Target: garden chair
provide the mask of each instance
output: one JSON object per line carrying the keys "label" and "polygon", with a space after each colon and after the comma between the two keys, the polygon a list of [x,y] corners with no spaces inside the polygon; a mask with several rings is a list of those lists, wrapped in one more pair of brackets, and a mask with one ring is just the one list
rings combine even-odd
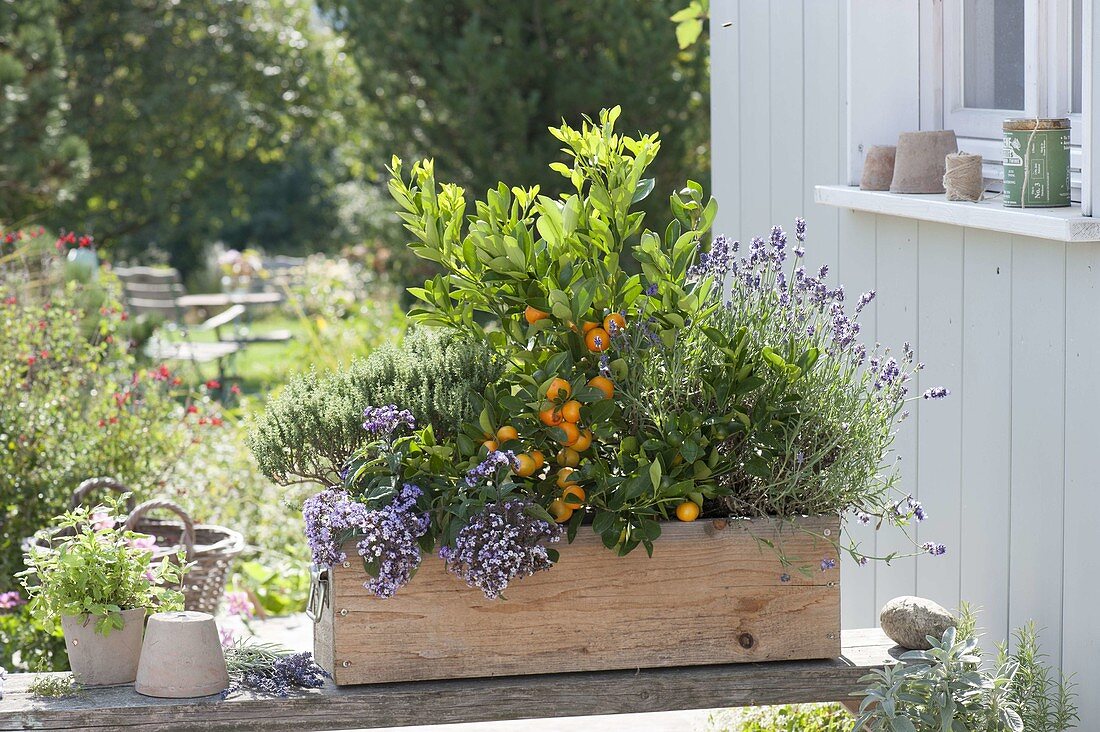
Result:
{"label": "garden chair", "polygon": [[[245,314],[245,306],[236,304],[194,326],[189,326],[184,319],[185,309],[181,307],[178,300],[186,294],[177,269],[137,266],[114,268],[114,272],[122,284],[124,304],[131,313],[156,317],[165,320],[168,330],[179,336],[174,339],[164,338],[159,329],[143,350],[147,356],[158,361],[190,361],[198,371],[201,364],[213,362],[217,363],[219,378],[224,381],[230,359],[243,347],[241,342],[222,331],[231,326]],[[214,332],[216,341],[196,340],[191,335],[203,332]]]}

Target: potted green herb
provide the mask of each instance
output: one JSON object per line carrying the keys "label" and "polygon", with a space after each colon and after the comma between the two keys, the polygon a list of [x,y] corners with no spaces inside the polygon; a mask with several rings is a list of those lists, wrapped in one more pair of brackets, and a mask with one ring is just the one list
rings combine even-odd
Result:
{"label": "potted green herb", "polygon": [[55,518],[51,537],[29,547],[25,558],[28,569],[20,573],[30,598],[29,607],[32,614],[46,624],[61,621],[71,668],[77,683],[88,686],[130,683],[135,680],[141,647],[146,612],[183,609],[183,594],[177,590],[186,569],[181,552],[172,562],[168,556],[154,566],[152,559],[153,538],[122,529],[116,519],[121,505],[118,501],[90,509],[80,507]]}

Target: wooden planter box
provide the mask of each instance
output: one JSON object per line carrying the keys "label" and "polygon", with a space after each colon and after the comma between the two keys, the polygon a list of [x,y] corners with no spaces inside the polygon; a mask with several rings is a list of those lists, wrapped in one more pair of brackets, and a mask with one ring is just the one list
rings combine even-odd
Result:
{"label": "wooden planter box", "polygon": [[[607,550],[596,535],[584,527],[572,545],[560,544],[561,559],[553,569],[513,583],[504,600],[490,601],[445,570],[442,560],[426,558],[415,578],[393,598],[380,601],[362,587],[366,577],[352,541],[345,546],[350,561],[330,571],[311,602],[316,619],[314,638],[315,657],[339,685],[523,674],[645,668],[838,657],[841,653],[839,563],[835,545],[839,530],[838,517],[810,517],[795,521],[739,520],[665,524],[651,559],[641,548],[622,558]],[[796,567],[783,567],[779,555],[759,540],[772,541]],[[836,566],[822,571],[822,559],[835,559]],[[810,566],[809,578],[796,568]]]}

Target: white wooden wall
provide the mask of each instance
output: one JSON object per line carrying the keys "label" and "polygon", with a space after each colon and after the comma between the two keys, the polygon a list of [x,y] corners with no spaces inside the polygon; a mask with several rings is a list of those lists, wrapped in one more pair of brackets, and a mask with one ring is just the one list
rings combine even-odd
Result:
{"label": "white wooden wall", "polygon": [[[962,600],[981,607],[981,624],[992,641],[1032,618],[1043,628],[1043,644],[1053,661],[1078,677],[1083,730],[1100,729],[1100,608],[1100,579],[1094,545],[1100,534],[1100,446],[1095,421],[1100,412],[1100,244],[1067,244],[814,205],[813,185],[845,183],[850,172],[847,139],[847,12],[844,0],[712,0],[713,187],[721,208],[715,230],[744,240],[803,214],[809,223],[808,260],[828,262],[852,295],[874,287],[879,296],[863,322],[867,339],[897,346],[909,339],[928,366],[916,391],[942,383],[953,390],[948,401],[916,403],[897,440],[904,488],[920,498],[930,514],[917,539],[948,543],[949,553],[859,568],[849,561],[843,572],[843,617],[846,628],[874,625],[882,603],[899,594],[920,594],[954,609]],[[906,545],[897,535],[863,529],[853,524],[853,535],[880,554]]]}

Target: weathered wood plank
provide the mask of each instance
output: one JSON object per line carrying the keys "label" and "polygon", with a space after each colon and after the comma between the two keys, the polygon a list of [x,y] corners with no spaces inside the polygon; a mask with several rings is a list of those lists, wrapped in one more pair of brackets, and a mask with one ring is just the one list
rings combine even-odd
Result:
{"label": "weathered wood plank", "polygon": [[362,729],[379,727],[606,714],[651,712],[786,703],[841,701],[860,688],[859,678],[870,669],[893,662],[899,652],[879,629],[844,631],[842,657],[826,660],[775,662],[628,671],[618,671],[403,683],[349,687],[328,687],[279,700],[240,694],[223,701],[216,696],[192,700],[153,699],[136,694],[130,686],[90,690],[81,696],[60,700],[32,698],[26,691],[35,675],[13,675],[8,679],[5,698],[0,702],[0,732],[29,729],[107,732],[111,730],[201,731]]}
{"label": "weathered wood plank", "polygon": [[[331,601],[323,612],[332,616],[333,665],[328,667],[338,684],[378,683],[438,679],[836,657],[840,652],[839,569],[835,568],[839,518],[825,517],[786,522],[737,520],[666,523],[651,559],[641,549],[623,558],[609,552],[587,527],[572,544],[560,546],[561,558],[552,570],[515,582],[503,600],[490,601],[447,572],[440,561],[425,561],[413,581],[393,598],[380,601],[362,587],[366,578],[352,542],[345,546],[350,566],[332,569]],[[761,541],[772,543],[795,566],[784,566],[778,554]],[[822,569],[822,559],[833,559],[834,568]],[[329,657],[323,649],[318,655],[323,664]],[[809,567],[805,577],[797,568]]]}

